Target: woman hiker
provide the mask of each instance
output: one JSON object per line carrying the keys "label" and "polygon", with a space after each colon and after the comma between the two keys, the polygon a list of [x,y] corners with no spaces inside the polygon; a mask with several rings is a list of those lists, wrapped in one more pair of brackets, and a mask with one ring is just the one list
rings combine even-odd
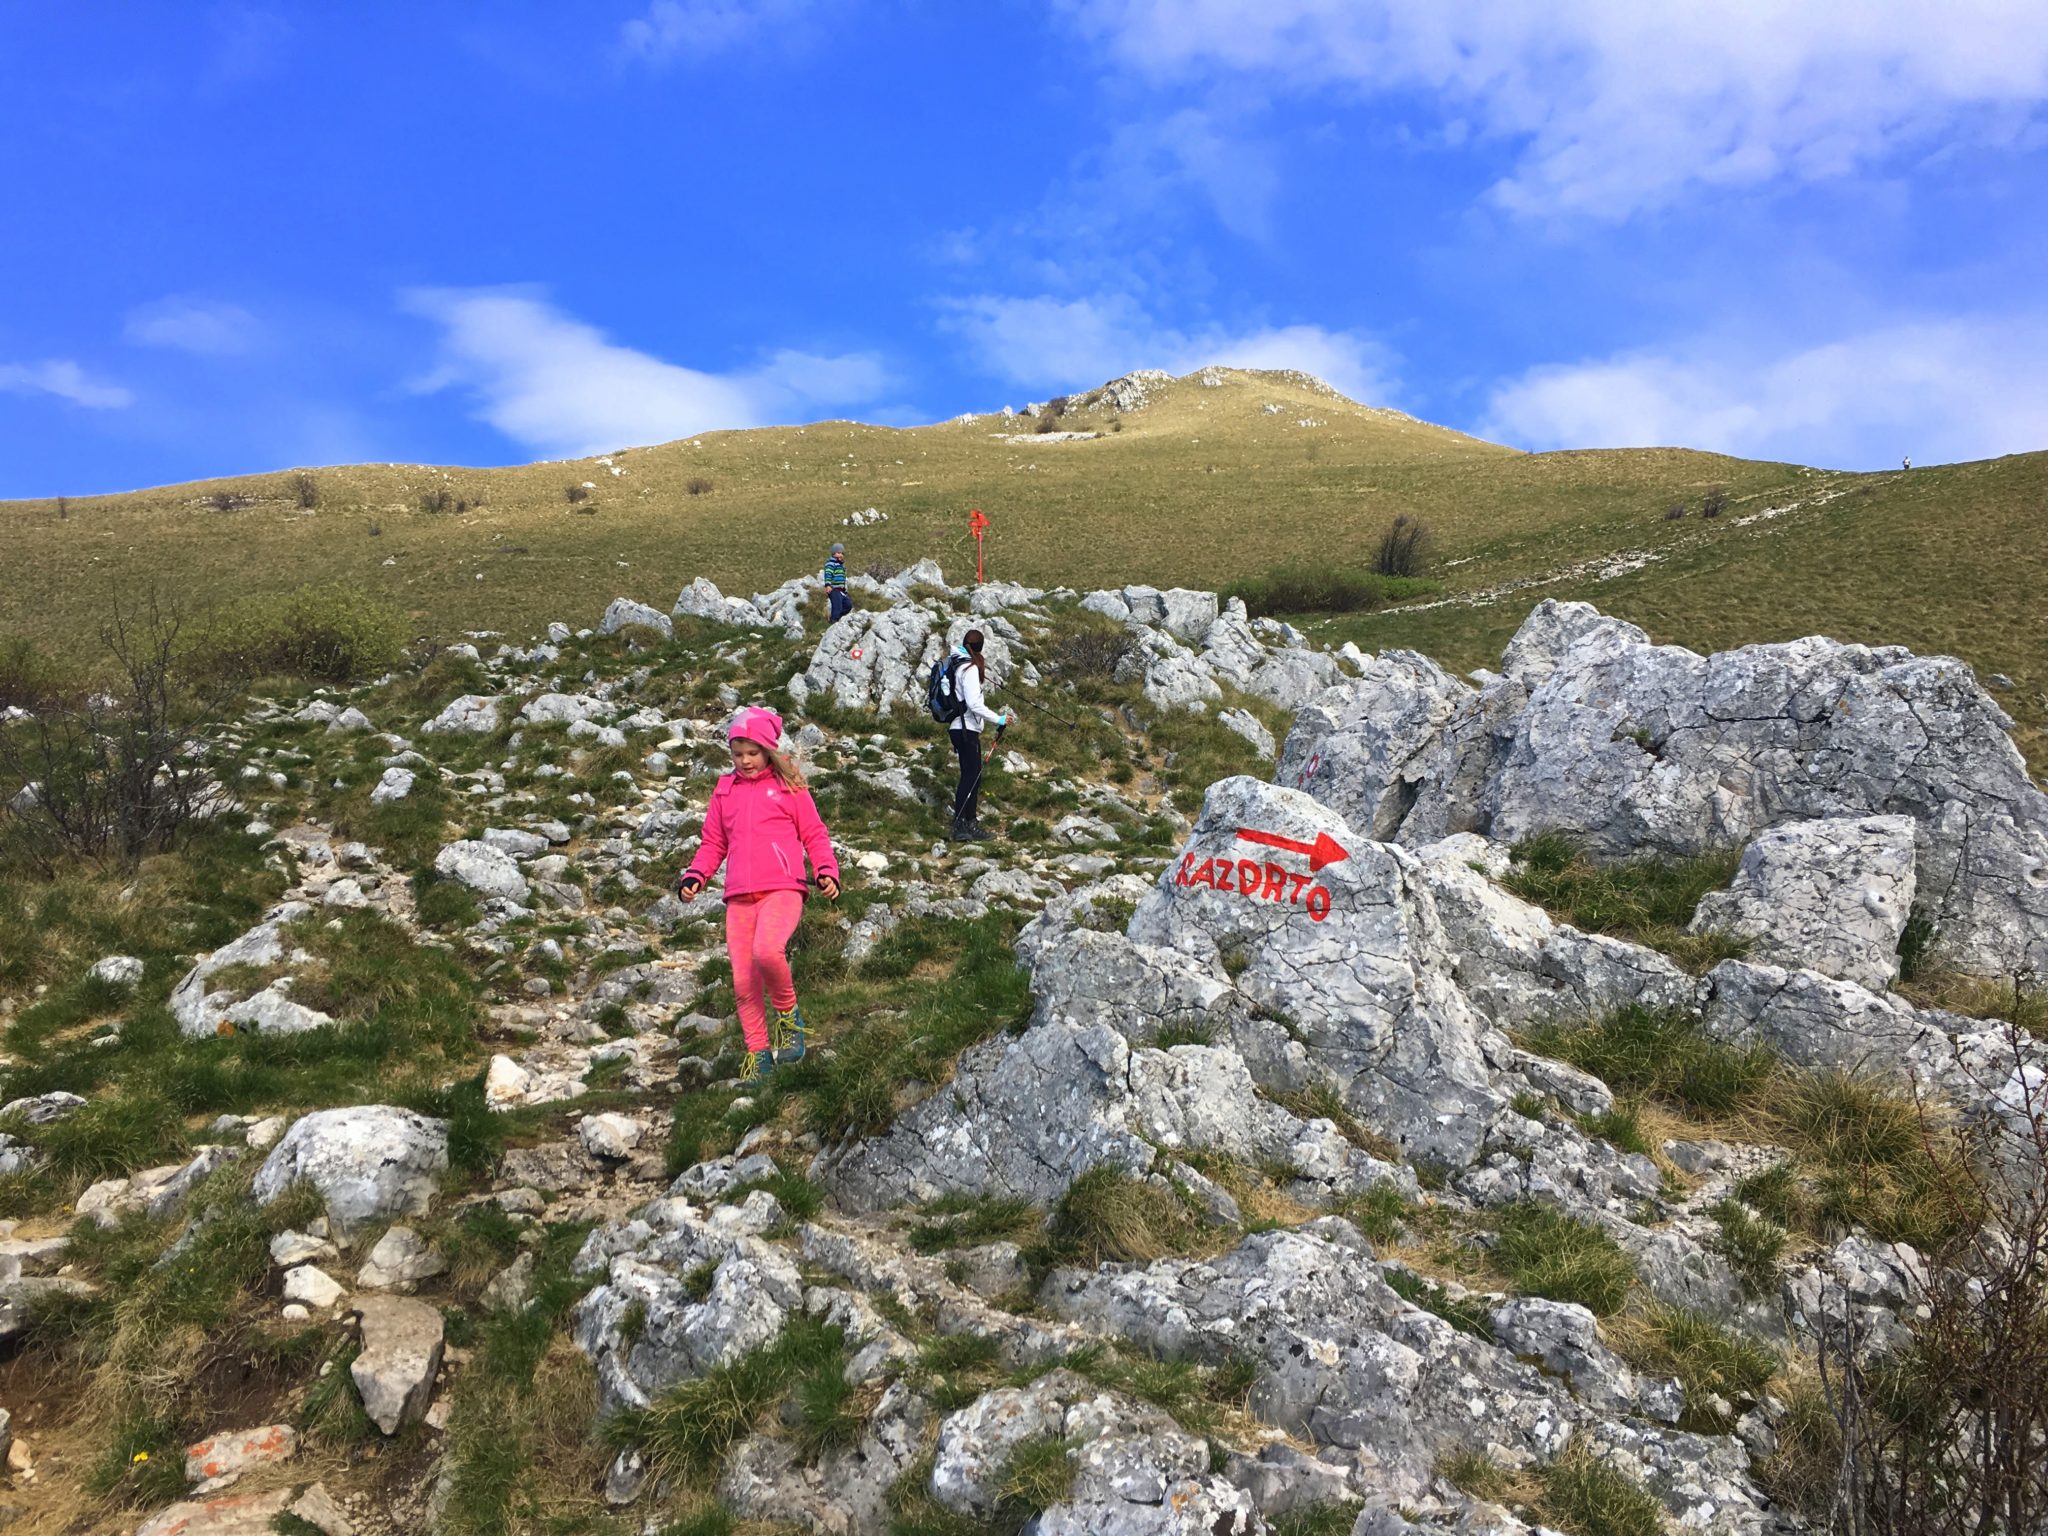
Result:
{"label": "woman hiker", "polygon": [[852,606],[848,589],[847,573],[844,562],[845,549],[843,544],[836,543],[831,546],[828,559],[823,569],[822,576],[828,595],[828,624],[835,623],[849,612]]}
{"label": "woman hiker", "polygon": [[741,709],[728,731],[734,772],[720,777],[707,805],[698,853],[678,881],[679,896],[690,901],[702,893],[722,863],[726,865],[725,898],[727,942],[737,1006],[753,1078],[765,1077],[776,1063],[800,1062],[806,1051],[805,1021],[799,1009],[786,948],[801,916],[806,889],[805,859],[815,871],[820,891],[836,903],[840,894],[840,873],[831,843],[797,763],[779,747],[783,724],[778,714],[764,707]]}
{"label": "woman hiker", "polygon": [[952,655],[953,691],[962,711],[948,728],[959,762],[959,777],[955,792],[951,837],[957,841],[986,841],[990,835],[978,824],[978,800],[983,771],[982,730],[987,722],[1002,728],[1009,723],[1009,713],[990,710],[985,699],[986,667],[983,655],[985,636],[979,629],[969,629]]}

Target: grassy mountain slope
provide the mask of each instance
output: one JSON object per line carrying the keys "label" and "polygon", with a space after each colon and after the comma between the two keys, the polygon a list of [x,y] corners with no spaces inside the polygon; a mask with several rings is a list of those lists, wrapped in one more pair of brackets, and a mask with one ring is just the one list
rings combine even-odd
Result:
{"label": "grassy mountain slope", "polygon": [[[520,635],[623,594],[665,605],[697,573],[745,593],[816,567],[834,537],[848,541],[853,566],[934,556],[956,575],[973,561],[966,508],[988,512],[990,574],[1039,584],[1216,586],[1284,564],[1358,563],[1396,512],[1420,515],[1431,527],[1450,604],[1346,618],[1323,627],[1373,645],[1412,644],[1462,668],[1489,663],[1532,600],[1549,595],[1588,598],[1678,644],[1714,646],[1814,632],[1953,652],[2018,684],[2003,696],[2037,762],[2048,739],[2048,606],[2038,599],[2048,555],[2036,523],[2048,489],[2048,453],[1895,474],[1851,475],[1672,449],[1525,454],[1345,399],[1302,375],[1217,369],[1152,386],[1144,403],[1119,413],[1101,390],[1075,399],[1059,426],[1102,433],[1090,441],[1049,441],[1028,433],[1034,422],[984,415],[901,431],[842,422],[713,434],[611,457],[486,470],[374,464],[311,472],[315,508],[298,506],[301,476],[250,476],[98,498],[0,504],[12,580],[0,585],[0,636],[30,632],[60,646],[91,632],[111,593],[154,583],[195,603],[339,578],[389,596],[427,633],[489,627]],[[889,514],[886,525],[846,530],[841,519],[871,505]],[[1698,517],[1700,496],[1719,486],[1730,503],[1717,521]],[[1675,522],[1664,514],[1678,500],[1694,510]]]}

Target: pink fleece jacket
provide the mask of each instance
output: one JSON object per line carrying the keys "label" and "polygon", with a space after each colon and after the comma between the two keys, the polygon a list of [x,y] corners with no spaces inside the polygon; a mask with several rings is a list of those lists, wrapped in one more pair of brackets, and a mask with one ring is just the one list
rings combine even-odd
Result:
{"label": "pink fleece jacket", "polygon": [[820,877],[841,878],[829,837],[808,791],[788,789],[772,771],[750,778],[730,773],[720,777],[708,804],[701,835],[701,846],[686,872],[701,877],[707,884],[723,862],[727,866],[725,898],[778,890],[805,891],[805,855]]}

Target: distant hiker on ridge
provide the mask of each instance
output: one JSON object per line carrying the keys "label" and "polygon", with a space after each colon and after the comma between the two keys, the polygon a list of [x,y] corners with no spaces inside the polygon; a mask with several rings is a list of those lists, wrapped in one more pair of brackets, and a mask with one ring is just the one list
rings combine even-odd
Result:
{"label": "distant hiker on ridge", "polygon": [[835,623],[849,612],[852,606],[847,585],[847,574],[844,562],[845,549],[843,544],[835,543],[831,548],[828,559],[823,568],[823,578],[828,594],[829,613],[828,623]]}
{"label": "distant hiker on ridge", "polygon": [[807,855],[821,892],[836,903],[840,895],[840,873],[830,841],[798,764],[781,748],[782,720],[772,709],[742,708],[728,729],[734,771],[719,778],[706,810],[698,853],[678,881],[678,893],[686,902],[700,896],[722,863],[726,865],[725,898],[727,943],[737,1007],[753,1078],[766,1077],[777,1063],[800,1062],[806,1053],[806,1026],[798,1004],[786,948],[801,918],[807,886],[804,870]]}

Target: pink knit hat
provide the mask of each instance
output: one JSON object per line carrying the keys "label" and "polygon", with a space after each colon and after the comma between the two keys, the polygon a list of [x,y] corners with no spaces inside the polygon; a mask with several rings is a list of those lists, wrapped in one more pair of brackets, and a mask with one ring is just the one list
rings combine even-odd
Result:
{"label": "pink knit hat", "polygon": [[772,750],[779,748],[783,732],[783,720],[775,711],[761,707],[751,707],[740,710],[729,727],[729,741],[749,740]]}

